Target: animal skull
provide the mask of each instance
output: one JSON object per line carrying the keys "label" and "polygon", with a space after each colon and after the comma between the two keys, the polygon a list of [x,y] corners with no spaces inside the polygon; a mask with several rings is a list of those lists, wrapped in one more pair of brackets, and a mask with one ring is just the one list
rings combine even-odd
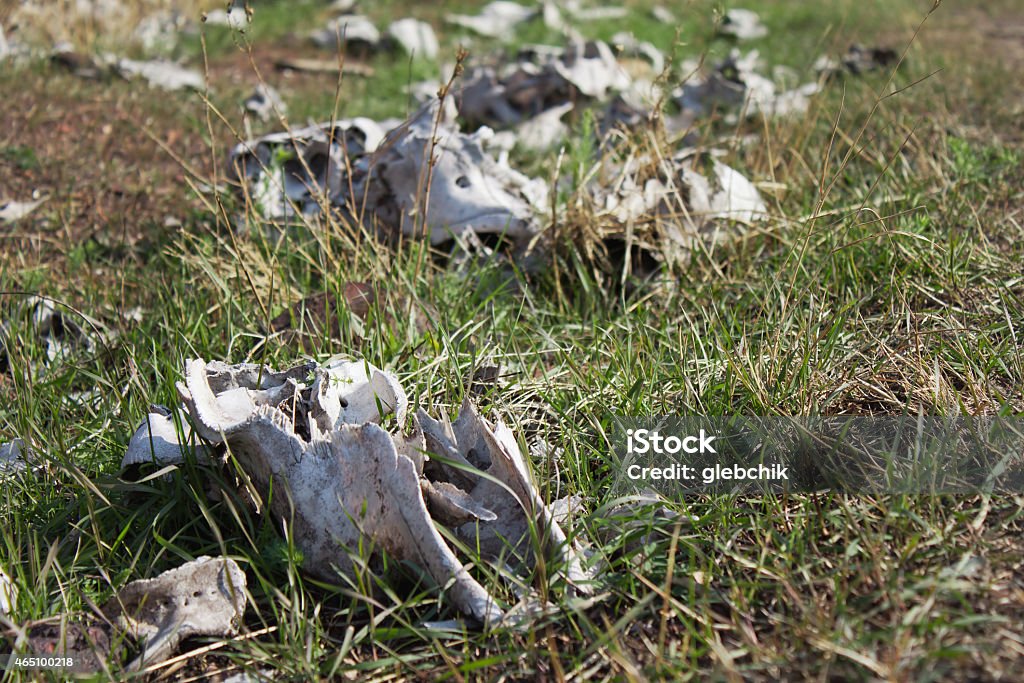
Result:
{"label": "animal skull", "polygon": [[460,610],[484,623],[494,623],[504,615],[494,598],[473,578],[436,529],[433,519],[452,525],[458,536],[489,559],[529,558],[530,524],[536,524],[546,552],[560,553],[569,583],[586,592],[585,575],[575,554],[534,487],[513,434],[500,422],[492,428],[467,402],[454,425],[434,421],[421,410],[413,419],[412,435],[391,434],[380,425],[391,415],[403,422],[408,400],[394,377],[365,363],[342,361],[323,367],[302,366],[280,373],[254,373],[253,366],[231,366],[194,360],[187,364],[185,382],[177,387],[198,433],[234,457],[261,497],[273,488],[270,512],[291,522],[296,546],[303,552],[306,571],[330,581],[339,572],[354,576],[357,566],[351,554],[358,548],[370,547],[375,557],[382,550],[394,559],[415,562],[445,589]]}

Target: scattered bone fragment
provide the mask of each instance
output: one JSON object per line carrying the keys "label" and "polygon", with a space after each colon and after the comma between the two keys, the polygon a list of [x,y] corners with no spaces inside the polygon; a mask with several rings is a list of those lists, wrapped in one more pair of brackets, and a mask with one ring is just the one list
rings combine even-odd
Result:
{"label": "scattered bone fragment", "polygon": [[275,117],[284,117],[287,113],[287,107],[283,99],[276,89],[264,83],[258,83],[253,92],[243,103],[245,109],[265,121]]}
{"label": "scattered bone fragment", "polygon": [[7,223],[14,223],[27,217],[46,201],[49,197],[44,197],[28,201],[20,201],[14,200],[4,201],[0,201],[0,222]]}
{"label": "scattered bone fragment", "polygon": [[664,71],[665,63],[664,54],[656,47],[652,43],[638,40],[632,33],[624,32],[619,32],[612,37],[611,44],[624,55],[645,60],[651,65],[651,70],[657,75]]}
{"label": "scattered bone fragment", "polygon": [[335,0],[326,8],[330,11],[339,14],[350,14],[358,4],[358,0]]}
{"label": "scattered bone fragment", "polygon": [[605,99],[610,91],[623,89],[629,86],[629,76],[617,61],[610,47],[602,41],[590,41],[585,43],[575,42],[567,48],[561,59],[554,61],[553,66],[556,72],[563,77],[583,95],[601,100]]}
{"label": "scattered bone fragment", "polygon": [[567,136],[569,128],[562,120],[565,115],[574,109],[573,103],[569,102],[553,107],[540,114],[521,123],[515,128],[515,137],[517,145],[529,150],[542,151],[550,148],[562,141]]}
{"label": "scattered bone fragment", "polygon": [[[64,312],[64,308],[48,298],[40,296],[32,296],[25,299],[19,309],[18,318],[27,324],[27,331],[34,337],[36,341],[45,345],[47,362],[53,363],[79,353],[93,353],[99,346],[109,342],[110,335],[99,322],[79,312],[72,316]],[[15,329],[15,319],[0,322],[0,368],[8,361],[8,345],[12,343],[12,335]]]}
{"label": "scattered bone fragment", "polygon": [[662,5],[655,5],[650,9],[652,17],[662,24],[673,25],[677,23],[677,17],[669,9]]}
{"label": "scattered bone fragment", "polygon": [[565,3],[566,10],[572,18],[577,21],[604,21],[627,18],[629,12],[627,8],[619,6],[584,7],[578,2],[571,1]]}
{"label": "scattered bone fragment", "polygon": [[381,42],[381,34],[371,20],[361,15],[343,15],[331,21],[326,26],[311,33],[309,37],[314,44],[323,49],[336,50],[340,44],[346,52],[371,53],[377,50]]}
{"label": "scattered bone fragment", "polygon": [[0,443],[0,476],[8,475],[22,471],[26,468],[26,459],[27,447],[22,439],[17,438],[5,443]]}
{"label": "scattered bone fragment", "polygon": [[[0,615],[10,614],[16,608],[17,602],[17,588],[14,584],[11,578],[1,566],[0,569]],[[2,447],[0,447],[0,457],[2,457]]]}
{"label": "scattered bone fragment", "polygon": [[127,79],[143,79],[152,87],[171,91],[189,89],[194,90],[203,90],[205,86],[205,81],[201,73],[193,69],[189,69],[173,62],[165,60],[154,60],[146,61],[121,58],[111,55],[107,55],[102,59],[122,76]]}
{"label": "scattered bone fragment", "polygon": [[759,73],[761,62],[757,50],[745,54],[733,49],[728,58],[717,64],[710,73],[694,75],[673,94],[681,109],[703,117],[718,109],[740,111],[749,116],[759,115],[780,116],[801,114],[807,111],[811,96],[819,91],[818,83],[808,83],[792,90],[779,93],[773,81]]}
{"label": "scattered bone fragment", "polygon": [[575,103],[588,98],[604,100],[614,92],[630,88],[631,77],[616,59],[611,48],[601,41],[571,41],[567,47],[527,46],[521,49],[515,62],[500,70],[486,65],[475,66],[468,70],[456,95],[459,115],[472,125],[511,126],[567,103]]}
{"label": "scattered bone fragment", "polygon": [[241,31],[247,28],[251,19],[243,4],[232,1],[229,5],[227,9],[221,8],[216,8],[206,13],[203,18],[204,23],[208,25],[224,27],[237,31]]}
{"label": "scattered bone fragment", "polygon": [[456,527],[456,532],[472,547],[479,548],[483,556],[496,560],[503,557],[513,557],[528,565],[531,560],[531,526],[542,541],[542,550],[560,556],[559,566],[564,566],[568,581],[582,592],[589,592],[588,575],[582,568],[581,559],[553,518],[532,481],[514,434],[500,419],[492,426],[477,413],[467,399],[463,404],[458,419],[452,423],[435,421],[422,410],[416,414],[424,432],[428,452],[464,466],[456,475],[454,467],[439,460],[428,462],[426,473],[428,480],[460,482],[464,487],[433,485],[432,501],[449,516],[454,508],[466,514],[466,522]]}
{"label": "scattered bone fragment", "polygon": [[455,14],[446,15],[445,22],[468,29],[482,36],[493,38],[506,38],[510,36],[517,26],[537,16],[537,9],[507,0],[496,0],[483,7],[479,14],[475,15]]}
{"label": "scattered bone fragment", "polygon": [[375,73],[373,68],[366,64],[347,59],[340,62],[336,59],[315,59],[295,57],[296,58],[284,57],[275,60],[274,65],[276,69],[283,71],[290,71],[310,73],[337,74],[339,73],[362,77],[372,77]]}
{"label": "scattered bone fragment", "polygon": [[734,37],[739,40],[752,40],[764,37],[768,34],[768,30],[761,22],[759,15],[751,10],[736,8],[725,11],[718,33]]}
{"label": "scattered bone fragment", "polygon": [[835,78],[847,74],[855,76],[883,69],[899,62],[899,55],[894,49],[883,47],[866,47],[854,43],[839,60],[826,56],[822,56],[816,61],[814,66],[815,72],[826,78]]}
{"label": "scattered bone fragment", "polygon": [[603,213],[622,229],[629,229],[633,236],[634,244],[653,255],[656,259],[668,262],[686,262],[702,244],[708,248],[738,233],[737,225],[753,223],[766,217],[767,209],[755,186],[740,173],[719,161],[716,153],[684,149],[672,157],[655,163],[648,159],[636,159],[625,165],[610,188],[595,189],[595,198]]}
{"label": "scattered bone fragment", "polygon": [[[205,447],[196,443],[187,419],[181,410],[172,411],[164,406],[153,405],[145,419],[130,439],[126,453],[121,463],[121,470],[134,465],[153,463],[160,465],[181,465],[185,460],[185,453],[190,450],[194,451],[197,462],[204,463],[208,461],[208,454]],[[175,424],[176,420],[181,426],[182,432],[180,436]]]}
{"label": "scattered bone fragment", "polygon": [[387,37],[396,44],[408,55],[434,60],[439,56],[440,48],[435,32],[429,23],[412,18],[406,18],[395,21],[387,27]]}
{"label": "scattered bone fragment", "polygon": [[133,638],[144,642],[143,652],[128,668],[132,670],[167,659],[184,639],[194,636],[228,637],[236,634],[245,610],[246,598],[246,576],[235,561],[229,558],[214,558],[203,556],[161,574],[155,578],[132,581],[104,606],[104,613]]}
{"label": "scattered bone fragment", "polygon": [[545,27],[552,30],[559,31],[565,31],[567,26],[560,9],[557,3],[553,0],[542,0],[541,5],[541,17]]}
{"label": "scattered bone fragment", "polygon": [[385,134],[374,121],[363,118],[324,123],[281,133],[272,134],[239,144],[229,153],[229,172],[235,180],[244,181],[251,201],[265,219],[285,219],[300,214],[318,214],[324,206],[338,200],[347,189],[347,164],[362,155],[374,150]]}
{"label": "scattered bone fragment", "polygon": [[139,22],[132,33],[132,40],[140,45],[146,54],[161,53],[170,53],[179,42],[182,32],[190,26],[190,22],[185,15],[177,11],[169,10],[146,15]]}

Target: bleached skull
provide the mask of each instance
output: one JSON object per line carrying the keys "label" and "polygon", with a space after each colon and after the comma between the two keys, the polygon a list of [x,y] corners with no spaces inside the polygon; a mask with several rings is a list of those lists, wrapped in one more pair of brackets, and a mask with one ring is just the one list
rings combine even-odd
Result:
{"label": "bleached skull", "polygon": [[[196,360],[189,362],[179,392],[198,433],[211,442],[224,445],[227,456],[234,457],[261,498],[273,489],[269,512],[291,523],[295,545],[303,552],[305,570],[329,581],[339,573],[355,575],[355,549],[368,547],[422,567],[463,612],[487,624],[504,615],[496,600],[473,578],[435,527],[434,519],[451,525],[470,547],[479,547],[483,556],[507,564],[528,561],[534,552],[546,552],[578,591],[588,591],[581,563],[534,487],[514,436],[501,422],[491,427],[467,402],[455,424],[434,421],[420,410],[411,434],[390,433],[381,424],[404,421],[408,399],[394,377],[364,362],[340,361],[324,367],[303,366],[280,373],[252,366],[229,366]],[[537,529],[541,547],[531,548],[531,527]]]}

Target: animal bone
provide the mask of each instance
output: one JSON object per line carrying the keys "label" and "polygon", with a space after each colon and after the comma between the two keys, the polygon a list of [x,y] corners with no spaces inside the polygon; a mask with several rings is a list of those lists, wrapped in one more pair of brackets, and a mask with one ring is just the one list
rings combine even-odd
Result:
{"label": "animal bone", "polygon": [[500,563],[512,557],[525,564],[533,554],[531,528],[538,528],[543,550],[560,556],[569,584],[585,592],[587,574],[534,487],[514,436],[500,421],[492,427],[466,402],[456,423],[436,422],[420,411],[412,421],[416,427],[410,436],[391,435],[379,425],[388,414],[404,422],[407,403],[404,392],[392,376],[364,363],[342,361],[313,369],[311,385],[299,379],[309,366],[277,373],[265,369],[262,375],[254,375],[253,366],[231,366],[194,360],[187,364],[185,383],[177,388],[198,432],[215,443],[223,443],[261,496],[273,489],[269,507],[274,516],[290,520],[295,545],[303,552],[306,570],[326,580],[335,580],[338,572],[352,577],[358,568],[350,553],[368,547],[374,564],[382,550],[395,560],[416,562],[448,594],[459,610],[485,623],[497,621],[503,614],[493,597],[470,575],[434,526],[431,511],[470,547],[480,548],[485,558]]}
{"label": "animal bone", "polygon": [[[431,523],[422,497],[416,465],[408,456],[400,454],[392,437],[377,424],[341,424],[325,435],[317,432],[309,442],[293,432],[297,422],[272,405],[258,405],[232,388],[217,395],[211,385],[205,362],[198,360],[188,363],[186,385],[178,390],[201,431],[219,435],[263,496],[273,486],[272,513],[292,521],[295,543],[304,553],[306,570],[326,580],[334,579],[336,570],[354,576],[356,568],[348,553],[362,546],[362,538],[397,559],[418,562],[440,586],[447,586],[457,607],[485,623],[499,619],[502,613],[485,589],[471,577]],[[318,394],[326,400],[340,395]]]}
{"label": "animal bone", "polygon": [[478,15],[449,14],[445,17],[446,22],[468,29],[483,36],[493,38],[508,37],[515,26],[531,19],[537,15],[538,10],[505,0],[497,0],[485,6]]}
{"label": "animal bone", "polygon": [[405,18],[396,21],[389,25],[387,32],[389,39],[393,41],[407,54],[417,57],[423,57],[430,60],[437,59],[440,49],[437,38],[430,24],[411,18]]}
{"label": "animal bone", "polygon": [[[131,438],[121,465],[122,470],[133,465],[153,462],[159,465],[177,465],[184,462],[184,453],[194,441],[191,428],[181,410],[177,410],[178,422],[182,425],[183,435],[179,437],[172,411],[162,406],[152,405],[149,413]],[[205,463],[209,460],[206,447],[199,446],[195,448],[196,462]]]}
{"label": "animal bone", "polygon": [[343,15],[329,22],[327,26],[317,30],[310,34],[310,40],[320,48],[331,50],[336,49],[340,40],[343,49],[371,52],[376,50],[381,40],[380,32],[368,18],[360,15]]}
{"label": "animal bone", "polygon": [[[431,482],[429,499],[442,515],[452,517],[455,511],[463,513],[463,523],[456,527],[456,533],[472,547],[478,547],[485,558],[497,560],[511,554],[524,563],[529,561],[530,528],[535,525],[544,550],[559,554],[571,585],[581,592],[589,592],[588,577],[578,557],[530,479],[529,472],[514,435],[501,420],[491,425],[479,415],[467,398],[463,404],[458,418],[454,423],[438,422],[421,410],[416,415],[422,426],[428,453],[438,456],[428,463],[426,473]],[[468,494],[452,483],[461,483]]]}
{"label": "animal bone", "polygon": [[118,73],[128,80],[139,78],[146,80],[150,86],[166,90],[181,90],[185,89],[200,90],[205,89],[205,78],[197,71],[183,67],[173,62],[162,60],[140,61],[117,57],[113,55],[106,55],[102,59]]}
{"label": "animal bone", "polygon": [[[500,165],[483,150],[482,143],[494,132],[485,128],[472,135],[466,135],[443,123],[437,124],[439,102],[424,107],[409,121],[389,133],[377,151],[366,162],[367,171],[356,186],[355,197],[367,196],[367,206],[387,228],[408,235],[426,234],[432,244],[439,244],[465,232],[502,235],[516,242],[523,242],[539,230],[536,214],[545,208],[547,189],[543,181],[530,179],[506,166]],[[421,201],[429,188],[429,194],[424,208]],[[420,220],[408,220],[409,216],[421,216]]]}
{"label": "animal bone", "polygon": [[0,567],[0,615],[5,615],[10,613],[16,608],[17,600],[17,588],[8,574]]}
{"label": "animal bone", "polygon": [[136,639],[145,641],[143,652],[128,668],[136,671],[144,664],[163,660],[186,638],[197,635],[230,636],[236,633],[245,609],[246,597],[246,577],[235,561],[228,558],[214,558],[203,556],[151,579],[133,581],[124,587],[103,609],[107,617],[116,620],[119,627]]}
{"label": "animal bone", "polygon": [[254,205],[268,219],[286,219],[296,215],[296,207],[299,214],[314,214],[319,212],[323,203],[336,200],[347,191],[347,172],[346,155],[351,160],[374,150],[385,135],[376,123],[366,117],[319,124],[301,129],[267,135],[235,146],[229,154],[229,171],[237,181],[244,181]]}
{"label": "animal bone", "polygon": [[259,83],[255,88],[252,94],[245,100],[243,105],[246,110],[253,113],[262,120],[269,120],[273,115],[284,116],[287,111],[286,104],[276,89],[264,83]]}
{"label": "animal bone", "polygon": [[0,222],[7,223],[14,223],[28,216],[49,198],[43,197],[39,199],[22,202],[23,201],[12,200],[0,202]]}
{"label": "animal bone", "polygon": [[731,36],[739,40],[751,40],[764,37],[768,34],[768,29],[762,24],[759,16],[754,11],[736,8],[726,11],[719,29],[720,34]]}
{"label": "animal bone", "polygon": [[681,108],[702,117],[717,108],[742,109],[745,115],[752,116],[762,113],[768,116],[779,116],[804,113],[809,105],[809,98],[820,90],[818,83],[807,83],[793,90],[778,93],[774,82],[756,72],[760,65],[759,53],[755,50],[745,55],[734,49],[728,58],[717,64],[711,74],[694,76],[673,93]]}

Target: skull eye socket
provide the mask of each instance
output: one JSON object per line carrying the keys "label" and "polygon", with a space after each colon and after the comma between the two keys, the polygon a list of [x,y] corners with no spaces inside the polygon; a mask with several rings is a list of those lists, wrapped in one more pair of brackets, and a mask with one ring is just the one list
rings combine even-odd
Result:
{"label": "skull eye socket", "polygon": [[455,181],[458,186],[462,188],[468,188],[471,184],[469,179],[465,176],[459,176]]}

